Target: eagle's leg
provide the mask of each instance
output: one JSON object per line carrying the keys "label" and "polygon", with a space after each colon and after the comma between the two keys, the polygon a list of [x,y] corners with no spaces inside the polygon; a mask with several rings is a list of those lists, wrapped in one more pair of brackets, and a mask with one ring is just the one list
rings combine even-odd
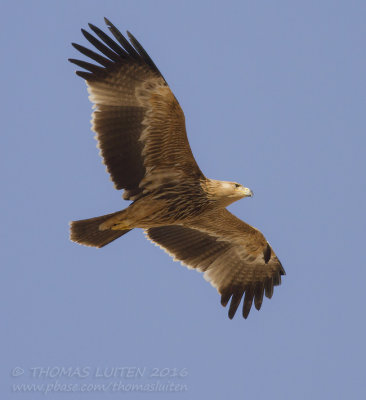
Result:
{"label": "eagle's leg", "polygon": [[122,221],[118,223],[117,223],[110,228],[112,230],[122,230],[133,229],[133,226],[129,220],[124,220],[126,221]]}
{"label": "eagle's leg", "polygon": [[105,221],[101,224],[99,226],[99,230],[103,231],[106,230],[122,230],[131,229],[133,228],[133,224],[131,220],[127,217],[128,212],[128,208],[124,210],[123,210],[117,214]]}

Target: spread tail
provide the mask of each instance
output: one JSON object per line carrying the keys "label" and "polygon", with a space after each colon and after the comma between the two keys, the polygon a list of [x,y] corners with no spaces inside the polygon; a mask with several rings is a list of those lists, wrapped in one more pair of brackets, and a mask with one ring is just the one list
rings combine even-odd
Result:
{"label": "spread tail", "polygon": [[117,212],[97,217],[83,220],[73,221],[70,224],[70,240],[83,245],[95,247],[99,248],[104,246],[130,231],[132,229],[122,230],[100,230],[99,226],[108,219],[124,211],[119,211]]}

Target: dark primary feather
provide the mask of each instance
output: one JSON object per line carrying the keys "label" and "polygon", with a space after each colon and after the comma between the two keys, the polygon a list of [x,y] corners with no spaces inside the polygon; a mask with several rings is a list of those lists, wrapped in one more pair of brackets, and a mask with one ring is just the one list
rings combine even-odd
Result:
{"label": "dark primary feather", "polygon": [[258,282],[255,286],[254,300],[256,309],[259,310],[260,310],[262,304],[264,292],[264,283],[262,282]]}
{"label": "dark primary feather", "polygon": [[251,285],[245,292],[245,294],[243,306],[243,311],[242,313],[244,318],[247,318],[249,314],[250,310],[252,306],[253,300],[255,294],[255,290],[254,289],[255,285]]}
{"label": "dark primary feather", "polygon": [[240,287],[234,287],[232,290],[232,297],[229,309],[228,315],[231,320],[234,316],[238,308],[244,293],[245,289],[246,288]]}

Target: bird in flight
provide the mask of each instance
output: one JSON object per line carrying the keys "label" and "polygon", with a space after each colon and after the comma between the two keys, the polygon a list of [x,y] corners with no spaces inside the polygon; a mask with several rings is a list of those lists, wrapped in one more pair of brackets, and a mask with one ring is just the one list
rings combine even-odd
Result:
{"label": "bird in flight", "polygon": [[149,239],[187,267],[203,272],[205,277],[219,292],[223,307],[230,302],[228,317],[233,318],[243,297],[242,316],[247,318],[253,303],[258,311],[261,307],[264,294],[271,299],[274,287],[281,284],[281,276],[286,274],[275,253],[261,232],[233,215],[226,207],[237,200],[253,195],[251,190],[237,183],[206,178],[195,161],[187,138],[184,113],[162,74],[139,42],[128,32],[128,41],[109,20],[104,19],[112,37],[92,24],[88,24],[94,35],[82,29],[83,35],[99,52],[74,43],[71,45],[88,58],[89,62],[76,59],[68,60],[84,70],[75,73],[86,81],[89,97],[94,106],[92,125],[104,164],[117,190],[124,189],[123,199],[133,201],[126,209],[98,217],[70,222],[70,240],[88,246],[103,247],[133,229],[142,228]]}

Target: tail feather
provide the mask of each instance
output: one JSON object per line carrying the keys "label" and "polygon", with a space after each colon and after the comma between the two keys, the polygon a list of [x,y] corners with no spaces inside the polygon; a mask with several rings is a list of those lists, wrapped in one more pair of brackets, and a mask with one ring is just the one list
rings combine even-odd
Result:
{"label": "tail feather", "polygon": [[99,248],[104,246],[130,231],[130,229],[126,230],[99,230],[99,226],[108,219],[113,216],[122,212],[120,211],[114,213],[88,219],[75,221],[70,222],[70,240],[83,245],[95,247]]}

